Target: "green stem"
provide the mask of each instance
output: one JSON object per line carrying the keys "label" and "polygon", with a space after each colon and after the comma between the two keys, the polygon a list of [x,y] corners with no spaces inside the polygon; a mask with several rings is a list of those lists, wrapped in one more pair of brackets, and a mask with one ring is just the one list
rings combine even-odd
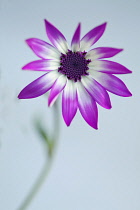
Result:
{"label": "green stem", "polygon": [[56,102],[54,105],[54,128],[52,144],[52,151],[50,155],[49,154],[49,158],[50,159],[46,158],[45,164],[38,178],[33,186],[31,190],[23,202],[18,209],[19,210],[23,210],[27,209],[30,204],[36,195],[39,191],[41,187],[45,181],[50,171],[53,161],[57,145],[58,141],[59,133],[59,122],[58,109],[58,105]]}
{"label": "green stem", "polygon": [[48,161],[50,162],[47,164],[45,164],[45,165],[40,174],[40,175],[37,180],[33,187],[29,193],[29,194],[25,199],[21,205],[18,209],[19,210],[24,210],[28,207],[35,196],[36,195],[43,184],[49,173],[51,166],[52,161]]}

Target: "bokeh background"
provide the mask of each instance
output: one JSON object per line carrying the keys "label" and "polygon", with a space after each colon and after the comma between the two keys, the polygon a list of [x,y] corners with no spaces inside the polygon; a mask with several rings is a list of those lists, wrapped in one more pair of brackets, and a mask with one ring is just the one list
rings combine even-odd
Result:
{"label": "bokeh background", "polygon": [[45,162],[45,154],[43,144],[34,126],[35,119],[40,119],[42,124],[49,130],[53,131],[53,110],[47,106],[47,99],[45,95],[38,98],[30,100],[18,100],[17,96],[23,87],[42,74],[37,72],[22,71],[21,67],[27,63],[37,58],[24,42],[25,39],[33,37],[39,38],[48,41],[45,31],[44,22],[45,17],[60,29],[70,43],[74,31],[79,21],[82,22],[82,36],[94,27],[106,21],[108,22],[107,28],[103,36],[94,46],[106,46],[124,48],[124,52],[111,59],[126,66],[133,71],[133,74],[120,76],[127,85],[133,94],[133,97],[127,98],[120,97],[110,94],[113,108],[109,111],[99,107],[99,130],[97,131],[88,126],[78,112],[70,127],[67,128],[61,117],[61,99],[59,100],[60,122],[61,131],[58,149],[52,169],[47,180],[37,196],[28,209],[31,210],[97,210],[140,210],[140,105],[140,23],[140,1],[136,0],[105,0],[86,0],[88,1],[78,0],[65,1],[47,0],[0,0],[0,210],[16,210],[27,194],[38,176]]}

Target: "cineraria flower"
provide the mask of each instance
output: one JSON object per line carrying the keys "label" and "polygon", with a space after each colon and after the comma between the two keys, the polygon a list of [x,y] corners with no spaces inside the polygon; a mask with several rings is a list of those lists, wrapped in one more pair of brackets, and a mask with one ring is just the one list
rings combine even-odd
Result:
{"label": "cineraria flower", "polygon": [[94,28],[90,31],[80,40],[80,32],[81,26],[79,22],[71,42],[71,48],[69,48],[66,40],[63,34],[54,26],[45,19],[45,23],[47,35],[52,44],[52,45],[46,42],[36,38],[27,39],[26,41],[29,46],[40,59],[29,63],[22,68],[24,70],[45,71],[46,73],[25,87],[18,96],[19,99],[26,99],[38,97],[50,90],[50,93],[48,99],[48,105],[51,106],[56,100],[62,91],[62,115],[67,126],[69,126],[75,115],[78,109],[86,122],[93,128],[97,129],[98,114],[97,103],[101,106],[107,109],[111,109],[111,104],[108,91],[119,96],[128,97],[132,95],[124,83],[117,77],[112,74],[126,74],[132,72],[124,66],[115,62],[101,59],[112,57],[123,50],[110,47],[99,47],[87,51],[92,45],[96,43],[103,34],[106,27],[106,22]]}

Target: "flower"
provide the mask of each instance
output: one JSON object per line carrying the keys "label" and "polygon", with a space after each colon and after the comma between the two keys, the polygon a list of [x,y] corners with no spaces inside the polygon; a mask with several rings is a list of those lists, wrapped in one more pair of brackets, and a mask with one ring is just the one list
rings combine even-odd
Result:
{"label": "flower", "polygon": [[107,109],[111,109],[111,102],[107,91],[123,97],[128,97],[132,95],[124,83],[117,77],[112,74],[126,74],[132,72],[124,66],[115,62],[101,59],[112,57],[123,50],[110,47],[99,47],[87,51],[93,44],[97,42],[104,32],[106,27],[106,22],[92,29],[81,39],[80,38],[81,24],[79,23],[76,29],[71,42],[71,49],[70,49],[64,36],[56,27],[46,20],[45,23],[47,35],[52,44],[52,45],[42,40],[35,38],[26,39],[27,44],[40,59],[29,63],[22,68],[24,70],[45,71],[46,73],[25,87],[18,96],[19,99],[26,99],[38,97],[50,90],[50,93],[48,99],[48,105],[51,106],[56,100],[62,91],[62,115],[67,126],[69,126],[77,111],[79,109],[82,116],[87,123],[93,128],[97,129],[98,119],[98,114],[97,103]]}

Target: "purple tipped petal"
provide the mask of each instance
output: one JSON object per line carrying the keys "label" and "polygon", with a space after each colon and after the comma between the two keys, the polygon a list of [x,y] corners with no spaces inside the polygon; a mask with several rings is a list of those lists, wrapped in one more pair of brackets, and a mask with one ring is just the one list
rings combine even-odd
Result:
{"label": "purple tipped petal", "polygon": [[64,120],[67,126],[69,126],[75,115],[77,111],[77,102],[76,87],[76,83],[75,83],[71,80],[67,80],[67,83],[63,91],[62,98],[62,112]]}
{"label": "purple tipped petal", "polygon": [[97,60],[95,61],[91,61],[93,62],[89,63],[89,68],[100,72],[112,74],[123,74],[132,73],[132,71],[131,71],[124,66],[118,63],[112,61],[102,60]]}
{"label": "purple tipped petal", "polygon": [[56,27],[52,25],[49,21],[45,20],[46,29],[47,35],[50,40],[54,46],[56,46],[59,51],[65,54],[67,51],[68,47],[67,42],[64,36]]}
{"label": "purple tipped petal", "polygon": [[59,74],[58,72],[52,71],[54,72],[50,72],[40,77],[28,85],[22,90],[18,96],[19,99],[25,99],[34,98],[39,96],[45,93],[51,88],[53,84],[56,80],[58,78]]}
{"label": "purple tipped petal", "polygon": [[38,60],[31,62],[25,65],[22,69],[24,70],[28,70],[41,71],[47,71],[54,70],[58,69],[59,65],[60,65],[58,61],[48,60]]}
{"label": "purple tipped petal", "polygon": [[92,97],[91,97],[83,86],[80,82],[77,82],[77,87],[78,103],[79,109],[81,113],[81,114],[87,123],[92,127],[96,129],[98,129],[97,126],[98,116],[98,112],[96,103]]}
{"label": "purple tipped petal", "polygon": [[81,28],[81,24],[79,23],[74,34],[72,39],[71,46],[73,52],[78,51],[80,46],[80,36]]}
{"label": "purple tipped petal", "polygon": [[107,58],[115,56],[117,54],[123,50],[124,49],[120,49],[108,47],[99,47],[94,49],[93,49],[88,52],[87,53],[85,57],[87,58],[85,59],[91,59],[93,61],[97,59]]}
{"label": "purple tipped petal", "polygon": [[86,50],[91,47],[94,43],[96,43],[103,34],[105,30],[106,26],[107,23],[103,23],[103,24],[98,26],[94,28],[90,31],[81,39],[80,46],[80,50],[82,51]]}
{"label": "purple tipped petal", "polygon": [[50,93],[48,100],[48,105],[50,106],[54,105],[53,104],[56,100],[60,93],[64,88],[66,84],[66,79],[67,81],[66,76],[62,75],[56,80],[56,81],[52,87]]}
{"label": "purple tipped petal", "polygon": [[107,109],[110,109],[111,108],[111,104],[109,96],[107,92],[99,83],[89,76],[85,77],[82,77],[82,80],[81,81],[88,92],[95,100],[98,103],[103,107]]}
{"label": "purple tipped petal", "polygon": [[48,43],[43,41],[39,39],[33,38],[29,38],[31,39],[27,39],[26,41],[29,46],[34,52],[38,57],[45,59],[55,59],[59,60],[60,56],[60,52],[55,48]]}
{"label": "purple tipped petal", "polygon": [[113,75],[104,73],[96,72],[92,70],[89,71],[89,72],[92,77],[98,82],[107,90],[115,94],[120,96],[127,97],[132,96],[132,95],[124,83],[120,79]]}

